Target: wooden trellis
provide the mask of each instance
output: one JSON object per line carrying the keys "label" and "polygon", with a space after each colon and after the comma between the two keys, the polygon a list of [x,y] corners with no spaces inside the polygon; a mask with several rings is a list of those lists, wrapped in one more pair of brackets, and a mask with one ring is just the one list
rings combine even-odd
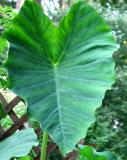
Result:
{"label": "wooden trellis", "polygon": [[[18,117],[14,111],[15,106],[20,102],[22,102],[22,99],[21,98],[17,96],[16,96],[9,104],[6,100],[4,96],[3,96],[1,92],[0,93],[0,99],[2,103],[3,109],[5,114],[9,115],[9,116],[13,122],[12,126],[9,129],[5,130],[0,124],[0,141],[12,135],[15,131],[24,129],[25,128],[24,124],[28,121],[28,118],[27,114],[25,114],[20,118],[18,118]],[[51,151],[56,150],[59,152],[59,151],[56,144],[52,143],[49,143],[48,146],[47,153],[49,154]],[[71,153],[65,158],[62,159],[64,160],[75,160],[76,154],[77,153],[73,152]],[[38,157],[34,160],[40,160],[40,150],[39,146],[37,147],[35,147],[34,150],[36,152],[37,156]],[[41,133],[41,129],[39,128],[35,130],[36,134],[39,136]],[[1,120],[3,118],[1,117],[0,117]]]}
{"label": "wooden trellis", "polygon": [[9,103],[8,103],[2,94],[1,92],[0,95],[0,99],[3,105],[3,109],[5,114],[9,115],[9,116],[13,122],[13,124],[9,129],[5,131],[3,127],[0,124],[0,140],[1,140],[8,137],[14,133],[15,131],[19,129],[20,130],[24,128],[25,128],[24,125],[24,124],[27,120],[27,116],[26,114],[24,115],[20,118],[18,118],[18,117],[14,111],[13,110],[16,105],[23,100],[21,98],[17,96]]}
{"label": "wooden trellis", "polygon": [[[1,100],[4,112],[6,115],[10,115],[9,116],[13,122],[12,126],[9,129],[5,130],[0,124],[0,141],[12,135],[15,131],[24,129],[25,128],[24,124],[28,121],[28,117],[27,114],[25,114],[20,118],[18,118],[18,117],[14,111],[15,110],[13,110],[18,103],[22,101],[22,99],[21,98],[17,96],[9,103],[8,103],[2,94],[1,92],[0,95],[0,100]],[[35,147],[34,149],[38,157],[38,158],[35,159],[38,160],[39,160],[40,154],[40,149],[39,147]],[[34,131],[39,135],[41,134],[41,131],[39,127],[37,130]],[[1,117],[0,117],[1,119],[3,118]]]}

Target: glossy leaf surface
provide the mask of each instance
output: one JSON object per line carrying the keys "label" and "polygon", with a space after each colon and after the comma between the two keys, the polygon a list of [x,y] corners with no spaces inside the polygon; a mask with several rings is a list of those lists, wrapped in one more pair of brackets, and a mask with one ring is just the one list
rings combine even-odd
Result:
{"label": "glossy leaf surface", "polygon": [[28,107],[28,112],[30,116],[41,122],[43,131],[48,132],[53,139],[59,146],[63,154],[70,152],[78,141],[85,136],[88,127],[95,120],[94,113],[96,108],[100,106],[102,100],[106,89],[110,88],[114,78],[114,64],[112,61],[112,54],[116,48],[115,41],[109,28],[95,10],[83,2],[79,2],[73,5],[67,15],[61,21],[57,28],[43,12],[41,7],[36,2],[32,1],[26,0],[19,14],[15,17],[12,27],[4,34],[10,43],[10,47],[9,56],[5,66],[7,68],[9,75],[9,87],[18,95],[23,97],[27,101]]}

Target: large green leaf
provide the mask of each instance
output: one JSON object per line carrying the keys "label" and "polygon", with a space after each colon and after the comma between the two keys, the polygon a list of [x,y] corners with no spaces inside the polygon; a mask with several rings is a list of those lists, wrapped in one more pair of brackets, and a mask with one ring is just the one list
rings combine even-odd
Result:
{"label": "large green leaf", "polygon": [[48,132],[53,139],[59,146],[63,154],[64,154],[72,150],[78,141],[85,136],[88,127],[95,120],[94,112],[101,103],[106,89],[108,89],[113,82],[114,76],[114,64],[112,61],[112,54],[116,47],[116,45],[110,29],[96,11],[85,3],[83,2],[78,2],[72,6],[67,16],[63,18],[58,27],[54,26],[47,16],[45,16],[40,6],[36,2],[32,1],[26,0],[19,14],[15,17],[12,27],[4,34],[10,43],[10,47],[9,56],[5,66],[8,70],[10,83],[9,87],[16,93],[21,96],[27,101],[28,107],[28,112],[30,116],[41,122],[43,131]]}
{"label": "large green leaf", "polygon": [[108,151],[100,152],[96,152],[93,147],[87,146],[82,146],[82,148],[80,150],[80,155],[78,159],[79,160],[117,160],[116,156],[112,154],[112,153]]}
{"label": "large green leaf", "polygon": [[0,143],[0,159],[3,160],[10,160],[10,158],[15,157],[19,157],[26,156],[30,151],[33,146],[37,146],[38,144],[37,137],[34,131],[34,129],[30,128],[29,128],[18,132],[6,139],[1,142]]}

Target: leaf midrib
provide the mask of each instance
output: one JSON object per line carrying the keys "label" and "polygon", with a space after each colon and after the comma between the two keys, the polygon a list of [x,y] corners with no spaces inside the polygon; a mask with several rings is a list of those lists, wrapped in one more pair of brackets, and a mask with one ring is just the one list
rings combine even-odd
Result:
{"label": "leaf midrib", "polygon": [[59,87],[59,80],[57,74],[58,76],[58,72],[57,65],[55,64],[53,65],[54,77],[56,92],[56,101],[58,110],[58,114],[60,123],[60,126],[62,134],[63,139],[62,140],[65,148],[66,145],[65,144],[65,138],[66,140],[64,133],[63,124],[64,124],[61,114],[61,107],[60,102]]}

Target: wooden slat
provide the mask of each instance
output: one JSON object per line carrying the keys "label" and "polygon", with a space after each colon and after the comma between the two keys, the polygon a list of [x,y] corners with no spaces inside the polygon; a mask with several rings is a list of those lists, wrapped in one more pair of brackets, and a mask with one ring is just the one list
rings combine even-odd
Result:
{"label": "wooden slat", "polygon": [[2,139],[9,137],[11,135],[23,125],[28,119],[27,115],[22,116],[19,120],[18,120],[16,124],[14,123],[4,134],[1,138]]}
{"label": "wooden slat", "polygon": [[53,150],[57,148],[57,145],[54,143],[49,143],[47,149],[47,154],[51,153]]}
{"label": "wooden slat", "polygon": [[42,132],[41,128],[36,128],[35,131],[38,136],[39,136],[43,133]]}
{"label": "wooden slat", "polygon": [[2,103],[4,106],[8,105],[8,103],[0,91],[0,99]]}
{"label": "wooden slat", "polygon": [[2,126],[0,126],[0,136],[2,136],[5,132]]}
{"label": "wooden slat", "polygon": [[19,119],[15,112],[13,110],[8,113],[8,114],[12,120],[14,124],[15,123],[16,124],[19,120]]}
{"label": "wooden slat", "polygon": [[6,113],[9,113],[18,103],[22,101],[22,99],[18,96],[14,98],[10,103],[5,105],[4,109]]}
{"label": "wooden slat", "polygon": [[70,154],[67,154],[69,155],[62,159],[65,160],[76,160],[78,155],[78,152],[76,151],[71,152]]}

